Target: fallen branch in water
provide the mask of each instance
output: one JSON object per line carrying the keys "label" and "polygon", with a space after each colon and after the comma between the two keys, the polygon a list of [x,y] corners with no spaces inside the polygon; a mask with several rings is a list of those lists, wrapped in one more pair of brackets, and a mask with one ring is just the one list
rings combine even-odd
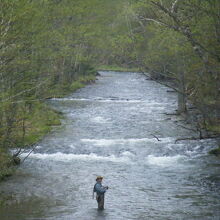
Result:
{"label": "fallen branch in water", "polygon": [[161,141],[156,135],[152,134],[151,134],[153,137],[157,139],[157,141]]}
{"label": "fallen branch in water", "polygon": [[14,153],[12,157],[14,158],[19,156],[21,153],[22,149],[20,148],[19,148],[16,153]]}
{"label": "fallen branch in water", "polygon": [[30,155],[36,148],[38,145],[35,145],[25,158],[23,159],[21,163],[23,163]]}

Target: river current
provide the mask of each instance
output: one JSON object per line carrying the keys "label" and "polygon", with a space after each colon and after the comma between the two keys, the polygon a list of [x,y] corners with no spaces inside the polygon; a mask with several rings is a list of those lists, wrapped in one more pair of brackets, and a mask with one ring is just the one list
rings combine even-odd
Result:
{"label": "river current", "polygon": [[[205,219],[220,219],[220,160],[206,153],[217,146],[216,140],[188,141],[179,141],[175,143],[175,139],[196,136],[196,134],[182,127],[192,128],[178,116],[170,116],[165,113],[174,113],[177,106],[177,94],[168,92],[168,88],[153,81],[146,80],[145,76],[139,73],[100,72],[97,82],[84,88],[65,98],[50,100],[49,104],[57,110],[63,112],[64,116],[61,127],[55,129],[42,140],[24,163],[20,166],[15,175],[6,182],[0,183],[0,191],[9,195],[14,202],[0,209],[0,220],[128,220],[132,219],[141,220],[150,220]],[[103,184],[110,187],[105,197],[105,211],[97,211],[97,203],[92,198],[92,192],[97,174],[104,176]],[[23,154],[24,158],[28,151]]]}

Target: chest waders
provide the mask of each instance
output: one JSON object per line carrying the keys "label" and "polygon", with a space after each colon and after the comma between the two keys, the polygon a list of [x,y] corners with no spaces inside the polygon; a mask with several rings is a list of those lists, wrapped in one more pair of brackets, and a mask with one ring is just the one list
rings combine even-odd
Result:
{"label": "chest waders", "polygon": [[99,210],[103,210],[104,208],[104,194],[100,194],[102,195],[96,195],[96,199],[98,204],[98,208]]}
{"label": "chest waders", "polygon": [[96,200],[98,204],[98,208],[99,210],[103,210],[104,208],[104,193],[98,193],[95,188],[96,184],[94,185],[93,194],[93,200],[94,198],[94,194],[96,191]]}

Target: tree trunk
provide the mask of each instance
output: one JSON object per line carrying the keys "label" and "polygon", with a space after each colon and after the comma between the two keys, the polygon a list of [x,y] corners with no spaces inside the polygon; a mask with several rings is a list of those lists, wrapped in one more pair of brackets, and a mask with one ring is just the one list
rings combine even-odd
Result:
{"label": "tree trunk", "polygon": [[178,93],[178,112],[179,114],[184,113],[187,111],[186,104],[186,98],[184,94]]}
{"label": "tree trunk", "polygon": [[181,92],[178,93],[178,112],[179,114],[184,113],[187,111],[186,102],[186,98],[185,83],[185,76],[184,72],[180,70],[178,74],[179,88],[177,89]]}

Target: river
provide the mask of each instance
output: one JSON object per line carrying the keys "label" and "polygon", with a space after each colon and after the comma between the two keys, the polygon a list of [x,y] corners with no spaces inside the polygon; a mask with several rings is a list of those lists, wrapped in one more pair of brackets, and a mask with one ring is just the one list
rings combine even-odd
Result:
{"label": "river", "polygon": [[[64,113],[65,117],[62,122],[62,126],[57,128],[43,139],[31,155],[19,168],[16,174],[7,181],[0,184],[0,191],[12,196],[13,203],[4,208],[0,208],[0,220],[127,220],[131,219],[144,220],[150,220],[205,219],[220,219],[220,160],[206,153],[217,146],[216,140],[188,141],[181,141],[174,143],[177,138],[189,137],[197,135],[179,125],[191,128],[178,116],[170,116],[165,113],[173,113],[177,107],[176,94],[167,92],[168,88],[147,79],[143,74],[134,73],[100,72],[97,82],[77,91],[68,97],[49,101],[52,107]],[[104,176],[103,184],[110,186],[105,198],[105,211],[97,211],[97,202],[91,198],[96,175]]]}

